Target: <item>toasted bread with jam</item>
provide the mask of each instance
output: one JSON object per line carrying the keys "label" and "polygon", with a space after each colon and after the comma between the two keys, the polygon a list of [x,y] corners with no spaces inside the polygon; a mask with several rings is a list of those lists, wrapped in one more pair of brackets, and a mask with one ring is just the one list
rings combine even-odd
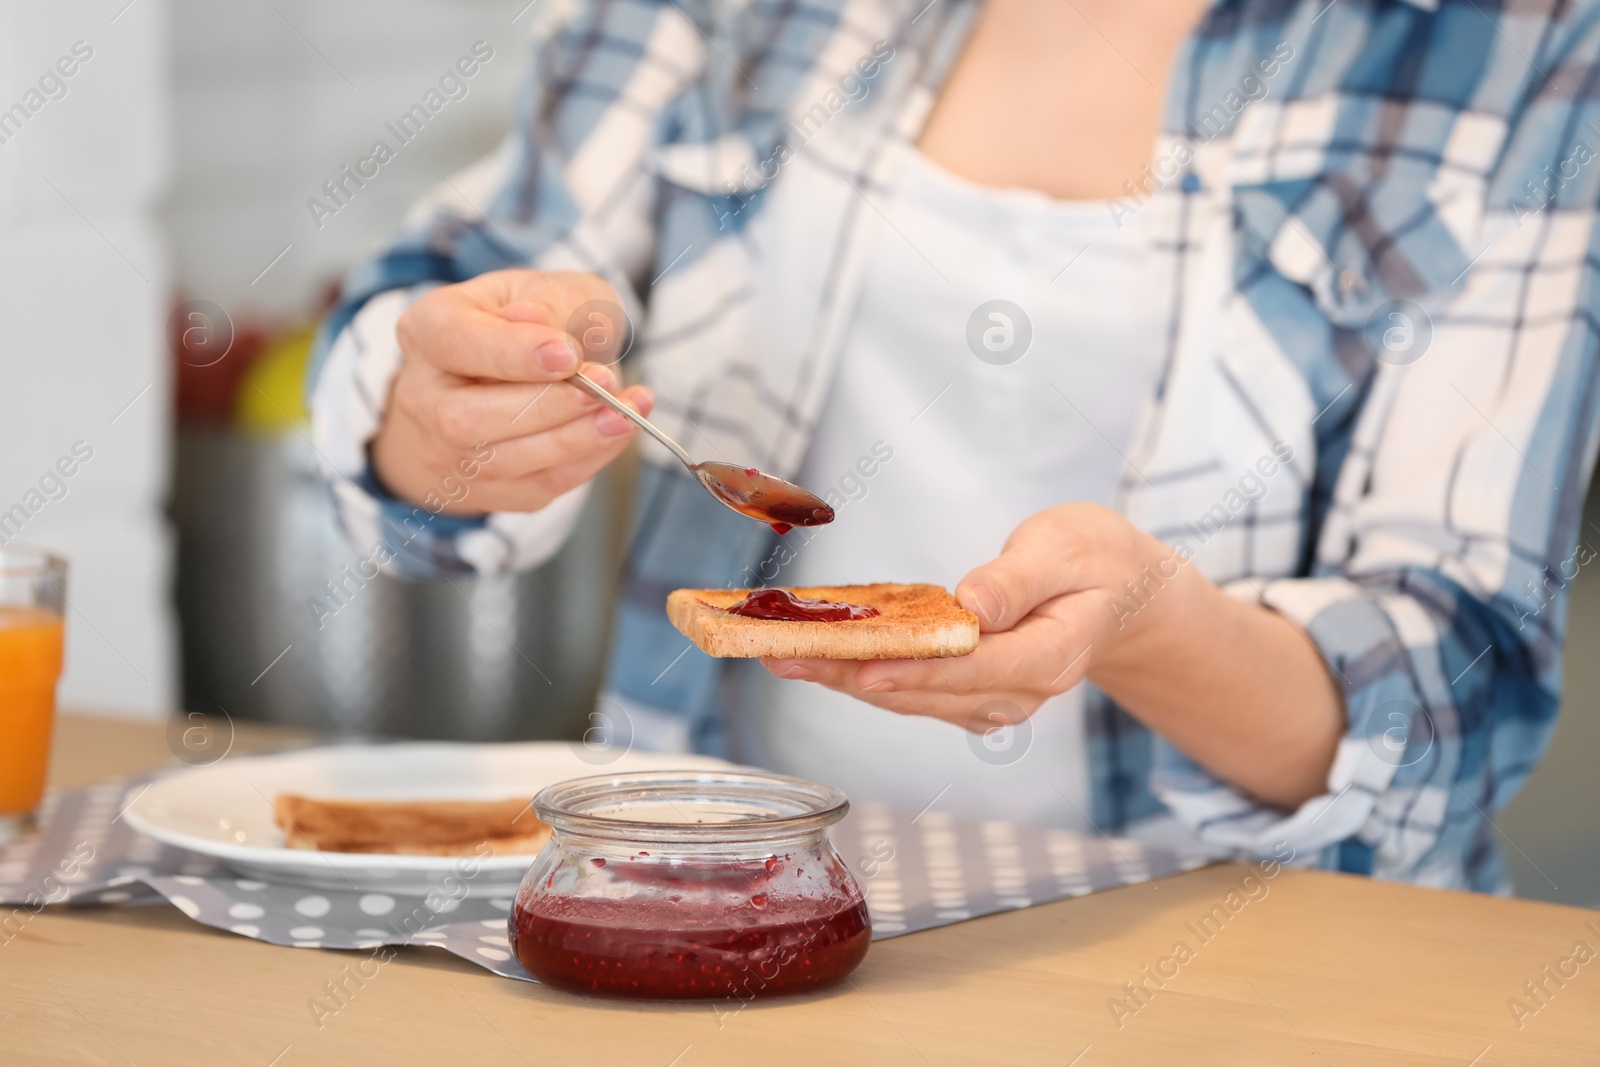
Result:
{"label": "toasted bread with jam", "polygon": [[836,621],[795,621],[751,618],[726,611],[756,590],[744,589],[679,589],[668,595],[667,610],[670,621],[702,651],[718,658],[819,658],[849,660],[920,659],[962,656],[976,650],[979,634],[978,617],[960,606],[950,591],[932,584],[874,584],[845,586],[788,588],[793,596],[837,602],[878,610],[874,617]]}

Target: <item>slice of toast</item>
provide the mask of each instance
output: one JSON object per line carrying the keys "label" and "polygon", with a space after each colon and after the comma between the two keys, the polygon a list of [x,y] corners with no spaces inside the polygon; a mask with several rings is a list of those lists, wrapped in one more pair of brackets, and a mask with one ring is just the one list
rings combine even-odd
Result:
{"label": "slice of toast", "polygon": [[949,591],[932,584],[872,584],[847,586],[788,588],[792,595],[873,607],[881,613],[871,618],[834,622],[765,620],[730,614],[725,609],[743,600],[752,590],[679,589],[668,595],[667,612],[672,624],[708,655],[721,658],[819,658],[849,660],[920,659],[962,656],[976,650],[979,634],[978,617],[961,607]]}
{"label": "slice of toast", "polygon": [[517,798],[493,801],[419,801],[325,800],[280,793],[274,803],[276,824],[284,831],[288,848],[338,852],[422,855],[472,855],[480,844],[488,843],[497,854],[538,853],[551,831],[529,811],[529,800]]}

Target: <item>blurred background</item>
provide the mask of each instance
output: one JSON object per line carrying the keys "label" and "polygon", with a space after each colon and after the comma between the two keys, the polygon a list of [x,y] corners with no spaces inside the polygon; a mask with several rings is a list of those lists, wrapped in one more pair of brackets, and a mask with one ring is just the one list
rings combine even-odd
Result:
{"label": "blurred background", "polygon": [[[558,561],[508,582],[410,584],[381,579],[358,588],[340,569],[356,560],[337,534],[307,436],[302,384],[313,331],[343,272],[391,238],[409,205],[446,175],[488,152],[504,133],[538,7],[525,0],[133,0],[48,5],[0,1],[0,108],[25,108],[0,125],[0,355],[7,405],[0,435],[0,511],[19,501],[74,445],[92,457],[8,539],[49,545],[72,559],[70,657],[60,693],[63,705],[159,718],[178,706],[358,733],[485,738],[571,736],[580,733],[597,683],[622,493],[597,493],[581,533]],[[462,55],[493,55],[407,144],[388,130]],[[396,156],[352,194],[335,199],[323,188],[383,138]]]}
{"label": "blurred background", "polygon": [[[300,392],[312,331],[342,273],[391,238],[409,205],[442,178],[489,151],[505,132],[532,25],[555,0],[191,0],[0,0],[0,514],[28,499],[26,520],[0,537],[52,547],[72,560],[68,652],[62,706],[158,719],[179,707],[360,734],[484,739],[578,737],[594,699],[625,516],[625,471],[592,496],[579,534],[546,566],[506,581],[404,583],[381,577],[358,588],[342,572],[358,557],[340,539],[316,471]],[[1592,781],[1600,755],[1600,577],[1587,568],[1574,579],[1565,706],[1552,751],[1500,822],[1521,895],[1600,907],[1600,808]],[[391,133],[386,129],[481,40],[494,57],[355,194],[333,202],[322,187]],[[29,496],[61,456],[87,454],[73,475]],[[1591,499],[1583,543],[1600,552],[1600,501]]]}

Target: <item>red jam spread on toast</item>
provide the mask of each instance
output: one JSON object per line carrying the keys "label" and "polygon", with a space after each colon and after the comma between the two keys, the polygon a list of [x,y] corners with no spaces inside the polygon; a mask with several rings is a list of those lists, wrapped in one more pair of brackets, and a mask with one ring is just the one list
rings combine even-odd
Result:
{"label": "red jam spread on toast", "polygon": [[725,609],[728,613],[756,619],[783,621],[841,622],[871,618],[881,614],[876,608],[820,599],[799,597],[783,589],[760,589],[752,592],[743,600]]}

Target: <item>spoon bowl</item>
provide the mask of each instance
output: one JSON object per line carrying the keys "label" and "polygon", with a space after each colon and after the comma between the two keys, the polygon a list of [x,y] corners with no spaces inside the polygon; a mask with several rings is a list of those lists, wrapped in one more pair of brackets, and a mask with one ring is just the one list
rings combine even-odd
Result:
{"label": "spoon bowl", "polygon": [[696,462],[680,445],[643,416],[592,380],[578,372],[568,380],[640,427],[671,451],[706,490],[729,508],[745,516],[768,524],[781,535],[798,526],[815,526],[830,523],[835,517],[834,509],[821,498],[799,486],[755,469],[719,461]]}
{"label": "spoon bowl", "polygon": [[769,524],[781,534],[797,526],[815,526],[828,524],[835,519],[835,510],[823,500],[800,486],[757,470],[719,461],[703,461],[689,468],[705,488],[730,508],[746,516]]}

